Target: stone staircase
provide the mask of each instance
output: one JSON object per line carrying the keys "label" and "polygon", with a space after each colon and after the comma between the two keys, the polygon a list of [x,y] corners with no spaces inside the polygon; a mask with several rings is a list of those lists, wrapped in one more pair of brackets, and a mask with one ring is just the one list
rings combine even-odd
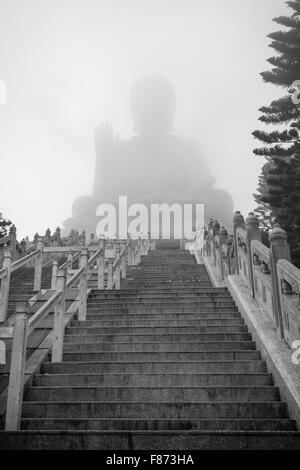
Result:
{"label": "stone staircase", "polygon": [[198,265],[193,257],[185,250],[162,248],[149,253],[138,266],[128,267],[126,280],[122,280],[121,290],[93,290],[88,302],[88,313],[86,322],[73,321],[65,333],[63,363],[45,362],[25,393],[21,426],[22,431],[18,433],[3,433],[2,444],[12,448],[99,449],[209,449],[299,448],[299,435],[294,421],[289,418],[286,404],[281,400],[278,388],[273,385],[272,377],[268,372],[236,306],[226,288],[213,288],[204,265]]}

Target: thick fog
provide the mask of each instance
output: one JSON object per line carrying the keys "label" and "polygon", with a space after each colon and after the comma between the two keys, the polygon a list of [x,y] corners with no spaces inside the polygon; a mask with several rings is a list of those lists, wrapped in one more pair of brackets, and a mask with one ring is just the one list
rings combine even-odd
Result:
{"label": "thick fog", "polygon": [[246,214],[255,207],[252,195],[255,191],[262,160],[252,155],[255,142],[250,133],[258,127],[258,108],[267,104],[281,92],[264,83],[258,73],[269,68],[266,59],[272,55],[266,35],[278,28],[271,18],[284,14],[287,9],[284,0],[14,0],[0,0],[0,79],[6,82],[6,103],[0,106],[0,211],[18,227],[18,238],[38,232],[43,234],[48,226],[53,230],[71,215],[72,203],[79,195],[92,193],[95,163],[94,138],[95,127],[105,121],[110,122],[121,140],[131,137],[135,133],[129,106],[129,91],[139,78],[148,74],[156,74],[165,78],[172,84],[176,97],[176,109],[173,126],[175,134],[195,140],[216,182],[214,186],[230,193],[234,202],[234,208]]}

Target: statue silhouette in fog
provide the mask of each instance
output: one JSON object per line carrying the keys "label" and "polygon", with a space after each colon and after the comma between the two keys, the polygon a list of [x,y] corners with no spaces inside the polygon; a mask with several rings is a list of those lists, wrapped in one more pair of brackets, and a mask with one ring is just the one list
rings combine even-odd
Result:
{"label": "statue silhouette in fog", "polygon": [[130,106],[133,118],[135,136],[121,141],[114,137],[113,130],[109,124],[105,124],[96,129],[95,136],[96,163],[92,196],[82,196],[74,201],[72,209],[73,218],[67,220],[64,225],[67,232],[72,228],[80,230],[86,227],[88,232],[95,232],[96,222],[96,208],[101,203],[111,203],[117,206],[119,195],[127,195],[128,204],[141,203],[148,205],[152,203],[204,203],[206,216],[218,219],[225,226],[231,226],[233,207],[231,196],[224,191],[214,189],[214,180],[209,171],[206,163],[194,142],[173,134],[173,117],[176,106],[175,95],[171,84],[160,76],[145,76],[136,83],[130,93]]}

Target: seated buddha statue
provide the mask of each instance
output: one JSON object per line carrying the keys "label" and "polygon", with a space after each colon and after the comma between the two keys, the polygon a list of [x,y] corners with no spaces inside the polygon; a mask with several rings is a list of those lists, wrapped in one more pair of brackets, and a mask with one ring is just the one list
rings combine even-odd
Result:
{"label": "seated buddha statue", "polygon": [[72,213],[73,217],[64,222],[65,232],[73,229],[96,233],[97,218],[96,213],[98,205],[102,203],[109,203],[117,206],[119,195],[127,195],[128,204],[141,203],[147,206],[157,203],[204,204],[206,221],[210,218],[217,219],[223,225],[230,227],[232,223],[233,205],[231,196],[227,192],[213,188],[215,181],[210,172],[206,161],[199,151],[195,142],[177,135],[173,131],[173,118],[176,106],[175,94],[172,85],[165,79],[159,76],[145,76],[136,83],[130,92],[130,107],[133,119],[134,136],[121,140],[114,136],[112,126],[106,123],[95,129],[95,137],[96,161],[92,196],[80,196],[73,202]]}

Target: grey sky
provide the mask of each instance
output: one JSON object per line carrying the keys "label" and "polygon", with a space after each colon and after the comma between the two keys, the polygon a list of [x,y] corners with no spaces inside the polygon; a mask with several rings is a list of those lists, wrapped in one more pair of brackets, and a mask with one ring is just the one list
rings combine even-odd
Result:
{"label": "grey sky", "polygon": [[272,53],[266,35],[278,28],[271,18],[290,12],[282,0],[0,0],[0,79],[5,80],[7,87],[7,104],[0,106],[0,153],[1,163],[0,210],[18,226],[20,236],[32,235],[37,231],[43,234],[48,226],[53,229],[71,215],[71,204],[76,196],[91,193],[94,167],[93,133],[95,125],[106,120],[110,121],[122,139],[133,134],[128,102],[129,88],[144,73],[162,74],[173,83],[178,98],[174,132],[196,139],[217,181],[216,187],[225,189],[232,194],[236,208],[246,213],[255,207],[252,196],[256,189],[261,160],[251,155],[255,142],[250,133],[258,127],[258,108],[279,95],[280,91],[262,82],[259,73],[269,67],[266,60]]}

